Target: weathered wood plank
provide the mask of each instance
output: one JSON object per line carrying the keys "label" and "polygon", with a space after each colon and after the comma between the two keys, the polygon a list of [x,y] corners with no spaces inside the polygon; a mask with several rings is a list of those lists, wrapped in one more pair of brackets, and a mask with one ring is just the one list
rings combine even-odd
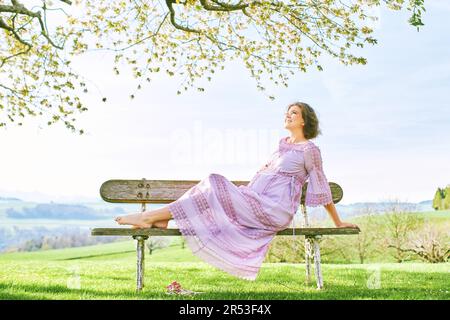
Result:
{"label": "weathered wood plank", "polygon": [[[176,200],[192,187],[200,182],[199,180],[143,180],[109,180],[103,183],[100,188],[100,194],[103,200],[108,202],[123,203],[169,203]],[[247,185],[249,181],[231,181],[236,185]]]}
{"label": "weathered wood plank", "polygon": [[[95,228],[91,230],[91,235],[96,236],[180,236],[181,232],[177,229],[173,228],[166,229],[152,228],[143,229],[121,228]],[[304,235],[308,236],[321,235],[340,235],[357,234],[361,231],[357,228],[289,228],[278,232],[277,235],[286,236],[292,236],[293,232],[295,232],[295,235]]]}
{"label": "weathered wood plank", "polygon": [[[168,203],[173,202],[179,198],[192,187],[200,182],[199,180],[143,180],[109,180],[103,183],[100,188],[100,195],[104,201],[117,203]],[[329,182],[330,187],[334,203],[338,203],[343,197],[343,190],[337,183]],[[307,185],[307,181],[303,186],[301,203],[304,203]],[[230,181],[237,186],[244,185],[248,185],[249,181]]]}

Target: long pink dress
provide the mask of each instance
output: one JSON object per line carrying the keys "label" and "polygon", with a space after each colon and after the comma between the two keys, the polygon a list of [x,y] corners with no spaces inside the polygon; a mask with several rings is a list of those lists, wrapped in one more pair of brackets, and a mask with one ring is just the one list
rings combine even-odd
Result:
{"label": "long pink dress", "polygon": [[191,188],[177,200],[169,204],[168,207],[179,229],[193,253],[206,262],[234,276],[248,280],[255,280],[272,240],[278,231],[286,229],[290,224],[299,206],[303,184],[308,180],[305,201],[306,206],[324,205],[332,202],[331,190],[322,168],[321,150],[311,141],[299,144],[295,144],[287,142],[288,136],[280,139],[278,150],[274,152],[266,165],[258,171],[247,186],[237,186],[220,174],[212,173]]}

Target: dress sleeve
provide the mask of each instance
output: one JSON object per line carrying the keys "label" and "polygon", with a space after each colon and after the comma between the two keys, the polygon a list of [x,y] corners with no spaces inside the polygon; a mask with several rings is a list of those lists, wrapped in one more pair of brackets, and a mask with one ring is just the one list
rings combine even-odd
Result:
{"label": "dress sleeve", "polygon": [[331,190],[329,184],[325,175],[323,171],[321,153],[319,147],[313,146],[314,147],[306,149],[304,154],[305,162],[305,166],[308,173],[309,179],[307,186],[305,198],[305,205],[314,207],[321,205],[325,205],[333,202],[332,197]]}

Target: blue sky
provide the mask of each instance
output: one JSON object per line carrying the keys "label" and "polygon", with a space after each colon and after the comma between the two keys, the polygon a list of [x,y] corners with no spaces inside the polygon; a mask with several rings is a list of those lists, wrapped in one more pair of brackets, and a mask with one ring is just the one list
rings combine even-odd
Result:
{"label": "blue sky", "polygon": [[[419,32],[407,23],[408,14],[382,10],[375,34],[379,43],[360,52],[370,61],[366,66],[344,66],[329,58],[322,62],[323,72],[298,73],[290,79],[288,88],[270,87],[277,99],[271,101],[257,89],[247,70],[237,62],[231,62],[205,86],[206,92],[189,91],[177,96],[177,79],[159,76],[141,90],[133,101],[127,97],[135,86],[126,75],[119,77],[113,75],[109,55],[105,53],[90,54],[76,61],[77,68],[99,89],[86,96],[89,110],[77,120],[88,133],[83,136],[74,135],[61,126],[40,129],[37,121],[29,119],[24,127],[12,127],[0,130],[0,142],[2,146],[2,168],[0,172],[0,196],[15,196],[32,201],[75,201],[99,199],[98,191],[102,182],[113,179],[201,179],[210,173],[219,173],[232,180],[249,180],[275,149],[280,138],[289,134],[283,127],[284,110],[291,101],[303,101],[308,103],[318,112],[323,134],[313,141],[321,148],[327,180],[339,183],[344,189],[343,204],[366,201],[381,201],[395,198],[405,201],[420,201],[432,198],[437,187],[450,184],[450,43],[448,39],[450,32],[450,5],[442,0],[428,3],[424,19],[426,26]],[[109,97],[107,103],[100,103],[103,96]]]}

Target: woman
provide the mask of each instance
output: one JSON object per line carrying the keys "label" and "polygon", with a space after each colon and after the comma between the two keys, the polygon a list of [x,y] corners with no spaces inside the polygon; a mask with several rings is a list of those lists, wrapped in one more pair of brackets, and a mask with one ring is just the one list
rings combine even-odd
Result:
{"label": "woman", "polygon": [[334,205],[329,184],[323,171],[320,149],[310,140],[320,134],[316,113],[308,104],[297,102],[288,106],[284,127],[290,131],[290,136],[280,139],[278,149],[272,155],[270,160],[256,174],[247,186],[236,186],[221,174],[211,174],[190,189],[177,200],[161,209],[118,217],[116,221],[120,224],[131,225],[137,228],[147,228],[151,227],[166,228],[169,220],[173,218],[194,254],[210,264],[235,276],[249,280],[255,280],[270,244],[277,232],[286,229],[290,224],[299,205],[303,184],[309,179],[304,202],[308,206],[324,206],[337,227],[356,227],[356,225],[341,221]]}

